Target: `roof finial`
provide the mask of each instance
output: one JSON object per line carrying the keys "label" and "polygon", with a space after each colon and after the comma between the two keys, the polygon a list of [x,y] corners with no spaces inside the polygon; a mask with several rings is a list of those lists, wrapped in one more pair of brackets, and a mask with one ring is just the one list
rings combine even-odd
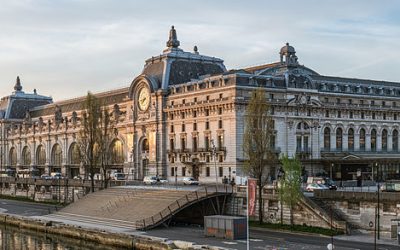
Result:
{"label": "roof finial", "polygon": [[193,49],[193,50],[195,54],[199,54],[198,49],[199,48],[195,45]]}
{"label": "roof finial", "polygon": [[178,48],[180,44],[179,39],[178,41],[176,31],[174,27],[175,26],[172,26],[169,34],[169,39],[166,44],[167,44],[168,49],[169,48]]}
{"label": "roof finial", "polygon": [[19,76],[17,76],[16,83],[14,87],[14,90],[17,91],[22,91],[22,87]]}

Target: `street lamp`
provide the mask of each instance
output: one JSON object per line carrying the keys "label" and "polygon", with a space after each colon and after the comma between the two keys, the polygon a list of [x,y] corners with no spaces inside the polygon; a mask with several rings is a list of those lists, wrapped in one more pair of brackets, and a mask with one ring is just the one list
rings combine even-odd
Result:
{"label": "street lamp", "polygon": [[134,169],[133,163],[134,161],[134,148],[132,145],[131,154],[131,158],[130,171],[128,173],[128,181],[129,179],[129,175],[131,172],[132,176],[131,180],[135,180]]}
{"label": "street lamp", "polygon": [[214,159],[215,176],[216,180],[216,187],[218,183],[217,167],[216,166],[216,147],[213,139],[211,139],[212,148],[212,152]]}
{"label": "street lamp", "polygon": [[376,163],[377,173],[377,204],[376,215],[377,221],[376,225],[377,229],[377,238],[379,241],[380,237],[380,184],[381,178],[379,168],[380,170],[378,163]]}

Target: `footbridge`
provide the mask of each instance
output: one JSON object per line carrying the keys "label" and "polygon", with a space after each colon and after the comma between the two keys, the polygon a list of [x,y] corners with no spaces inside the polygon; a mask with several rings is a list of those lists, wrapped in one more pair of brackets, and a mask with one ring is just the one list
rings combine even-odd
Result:
{"label": "footbridge", "polygon": [[172,222],[183,222],[187,223],[196,222],[201,223],[204,215],[223,214],[229,197],[232,193],[232,186],[217,186],[190,187],[183,187],[175,188],[172,186],[165,187],[151,186],[137,186],[115,187],[92,193],[87,195],[57,212],[46,217],[55,221],[75,221],[81,223],[87,223],[117,227],[128,229],[147,230],[162,225],[167,226]]}

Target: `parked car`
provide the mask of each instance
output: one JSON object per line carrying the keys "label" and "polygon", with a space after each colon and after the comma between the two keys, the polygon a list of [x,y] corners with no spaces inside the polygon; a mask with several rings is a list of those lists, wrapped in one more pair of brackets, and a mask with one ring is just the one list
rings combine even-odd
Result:
{"label": "parked car", "polygon": [[199,182],[192,177],[186,177],[184,178],[183,179],[183,184],[186,185],[199,185]]}
{"label": "parked car", "polygon": [[168,180],[164,178],[158,178],[158,180],[157,180],[159,184],[167,184],[168,182]]}
{"label": "parked car", "polygon": [[39,177],[42,179],[49,180],[47,179],[51,179],[53,178],[49,175],[47,174],[43,174]]}
{"label": "parked car", "polygon": [[145,176],[143,180],[143,183],[146,185],[153,185],[157,183],[157,178],[154,176]]}
{"label": "parked car", "polygon": [[323,184],[311,183],[312,184],[308,184],[306,188],[306,191],[311,192],[313,192],[315,190],[329,190],[327,189],[329,188],[324,185]]}
{"label": "parked car", "polygon": [[126,175],[123,173],[116,172],[112,174],[111,177],[112,180],[125,180]]}
{"label": "parked car", "polygon": [[53,179],[63,179],[64,178],[61,173],[57,172],[53,172],[50,174],[52,180]]}
{"label": "parked car", "polygon": [[333,181],[330,179],[326,179],[324,184],[322,185],[324,185],[330,190],[337,190],[337,186],[334,181]]}
{"label": "parked car", "polygon": [[78,176],[74,176],[73,179],[76,180],[80,180],[83,178],[81,176],[77,175]]}

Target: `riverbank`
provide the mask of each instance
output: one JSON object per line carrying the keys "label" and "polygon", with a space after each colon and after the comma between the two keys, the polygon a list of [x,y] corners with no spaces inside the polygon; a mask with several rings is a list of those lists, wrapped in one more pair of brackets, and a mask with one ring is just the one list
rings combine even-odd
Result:
{"label": "riverbank", "polygon": [[102,230],[85,228],[81,227],[57,222],[34,219],[27,217],[5,214],[0,214],[0,223],[2,224],[9,225],[20,228],[48,234],[59,235],[80,240],[95,242],[98,244],[129,249],[149,250],[151,249],[155,250],[174,249],[223,249],[221,248],[199,245],[194,245],[190,242],[178,241],[173,241],[161,238],[143,235],[133,232],[129,234],[127,233],[115,233]]}

